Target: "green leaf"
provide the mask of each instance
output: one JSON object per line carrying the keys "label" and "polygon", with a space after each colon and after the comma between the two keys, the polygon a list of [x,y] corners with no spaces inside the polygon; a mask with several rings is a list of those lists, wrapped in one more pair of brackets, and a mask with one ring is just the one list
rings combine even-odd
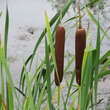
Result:
{"label": "green leaf", "polygon": [[52,105],[51,100],[52,100],[51,87],[51,78],[50,69],[49,56],[49,49],[47,41],[47,38],[45,36],[45,57],[46,55],[45,59],[46,58],[45,62],[46,60],[46,75],[47,83],[48,97],[49,106],[50,110],[52,110]]}
{"label": "green leaf", "polygon": [[105,65],[101,68],[100,73],[103,73],[110,64],[110,59],[109,59],[103,64]]}
{"label": "green leaf", "polygon": [[0,18],[2,15],[2,11],[0,11]]}
{"label": "green leaf", "polygon": [[7,83],[7,110],[14,110],[14,101],[13,92],[11,87],[8,83],[7,81],[6,85]]}
{"label": "green leaf", "polygon": [[90,101],[89,92],[90,92],[90,88],[92,80],[92,74],[93,76],[92,72],[93,66],[93,62],[91,61],[93,61],[92,57],[93,59],[92,54],[93,56],[93,51],[87,52],[89,51],[85,51],[84,53],[83,62],[82,68],[81,81],[80,96],[80,100],[79,105],[80,103],[80,109],[83,110],[87,110],[87,109],[89,105],[88,101]]}
{"label": "green leaf", "polygon": [[[99,17],[98,19],[98,23],[97,32],[97,36],[96,47],[96,51],[95,64],[95,77],[94,75],[95,80],[94,84],[95,96],[95,104],[97,104],[97,91],[98,79],[98,75],[99,65],[100,51],[100,30]],[[95,107],[96,109],[96,106]]]}
{"label": "green leaf", "polygon": [[98,79],[103,78],[105,76],[110,74],[110,70],[105,70],[104,72],[100,72],[98,75]]}
{"label": "green leaf", "polygon": [[44,93],[47,83],[45,82],[42,89],[39,97],[38,102],[36,106],[36,109],[39,110],[40,110],[42,102],[44,95]]}
{"label": "green leaf", "polygon": [[28,96],[30,100],[29,106],[31,108],[29,109],[36,110],[34,105],[33,100],[31,89],[31,83],[29,79],[28,72],[26,75],[26,84]]}
{"label": "green leaf", "polygon": [[1,110],[2,101],[2,97],[0,93],[0,110]]}
{"label": "green leaf", "polygon": [[104,30],[98,22],[96,18],[95,17],[87,7],[86,10],[88,14],[91,19],[97,26],[97,28],[99,24],[100,29],[107,37],[108,38],[109,38],[106,33],[108,32],[104,31]]}
{"label": "green leaf", "polygon": [[1,77],[1,92],[3,99],[4,101],[5,99],[5,90],[4,83],[4,79],[3,66],[1,62],[0,64],[2,65],[0,65]]}
{"label": "green leaf", "polygon": [[110,56],[110,50],[108,50],[100,59],[99,64],[100,64]]}
{"label": "green leaf", "polygon": [[24,104],[23,110],[29,110],[29,107],[30,99],[31,98],[27,97]]}
{"label": "green leaf", "polygon": [[9,19],[8,8],[8,4],[6,7],[6,15],[5,28],[5,34],[4,39],[5,37],[4,41],[5,47],[5,57],[7,57],[7,47],[8,37],[8,33],[9,23]]}
{"label": "green leaf", "polygon": [[72,56],[72,58],[67,65],[64,70],[64,73],[66,73],[66,72],[73,63],[75,59],[75,56]]}
{"label": "green leaf", "polygon": [[101,44],[104,39],[106,35],[108,39],[110,39],[107,35],[107,33],[110,29],[110,27],[108,27],[103,34],[101,41]]}
{"label": "green leaf", "polygon": [[74,71],[73,71],[71,80],[69,86],[66,99],[65,103],[64,110],[66,110],[66,106],[68,102],[69,96],[72,86],[75,76],[75,68]]}
{"label": "green leaf", "polygon": [[90,2],[83,7],[82,6],[81,10],[85,9],[85,7],[89,7],[94,5],[92,4],[95,4],[97,2],[99,1],[97,0],[91,0]]}
{"label": "green leaf", "polygon": [[[54,65],[54,68],[56,69],[57,77],[58,75],[57,68],[55,56],[55,50],[53,41],[50,27],[47,14],[45,11],[45,19],[47,31],[48,39],[51,52],[49,53],[51,54]],[[59,76],[58,79],[59,81]]]}

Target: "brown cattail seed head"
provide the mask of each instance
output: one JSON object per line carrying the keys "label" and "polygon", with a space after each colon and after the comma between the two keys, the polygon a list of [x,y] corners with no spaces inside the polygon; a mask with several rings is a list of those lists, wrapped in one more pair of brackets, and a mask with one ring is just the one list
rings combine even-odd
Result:
{"label": "brown cattail seed head", "polygon": [[76,33],[75,44],[75,56],[76,62],[75,60],[76,70],[76,81],[80,86],[81,82],[81,74],[82,64],[84,52],[84,50],[86,46],[86,31],[83,29],[77,29]]}
{"label": "brown cattail seed head", "polygon": [[57,68],[58,74],[58,78],[57,76],[56,69],[55,72],[55,83],[58,87],[59,86],[63,78],[63,74],[64,60],[64,52],[65,38],[65,30],[63,26],[58,26],[56,30],[56,34],[55,45],[55,55]]}

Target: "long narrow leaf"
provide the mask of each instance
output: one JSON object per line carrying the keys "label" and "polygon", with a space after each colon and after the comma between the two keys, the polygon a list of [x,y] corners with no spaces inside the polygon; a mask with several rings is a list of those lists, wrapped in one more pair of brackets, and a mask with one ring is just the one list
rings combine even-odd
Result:
{"label": "long narrow leaf", "polygon": [[5,57],[7,57],[7,47],[8,37],[8,33],[9,23],[9,19],[8,6],[6,8],[6,15],[5,28],[5,38],[4,36],[5,40],[4,38],[5,50]]}
{"label": "long narrow leaf", "polygon": [[49,49],[47,41],[47,38],[45,36],[45,54],[46,58],[45,56],[46,60],[46,74],[47,84],[48,94],[48,98],[49,106],[50,110],[52,110],[52,106],[51,99],[52,101],[51,88],[51,82],[50,69],[49,56]]}

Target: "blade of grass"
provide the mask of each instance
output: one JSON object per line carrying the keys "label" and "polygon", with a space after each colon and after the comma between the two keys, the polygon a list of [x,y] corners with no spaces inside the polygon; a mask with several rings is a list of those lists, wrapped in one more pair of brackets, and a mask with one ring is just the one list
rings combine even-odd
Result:
{"label": "blade of grass", "polygon": [[75,19],[79,18],[79,16],[75,16],[73,17],[72,17],[65,21],[64,24]]}
{"label": "blade of grass", "polygon": [[92,78],[92,70],[93,66],[92,59],[93,61],[92,56],[92,51],[89,52],[85,51],[84,56],[82,68],[81,84],[80,93],[80,100],[79,105],[80,103],[80,109],[83,110],[87,110],[87,109],[89,105],[88,101],[90,101],[89,93],[90,89],[90,86],[92,81],[91,76]]}
{"label": "blade of grass", "polygon": [[30,100],[30,104],[29,105],[30,109],[35,110],[36,110],[34,105],[33,100],[31,89],[31,83],[29,79],[28,72],[26,75],[26,82],[27,92]]}
{"label": "blade of grass", "polygon": [[75,56],[72,56],[72,58],[67,65],[64,70],[64,75],[66,72],[72,64],[74,62],[75,58]]}
{"label": "blade of grass", "polygon": [[2,102],[2,98],[0,93],[0,110],[1,108]]}
{"label": "blade of grass", "polygon": [[100,73],[103,73],[110,64],[110,59],[109,59],[103,64],[105,65],[101,68]]}
{"label": "blade of grass", "polygon": [[110,74],[110,70],[107,70],[103,72],[98,74],[98,79],[103,78],[105,76]]}
{"label": "blade of grass", "polygon": [[11,75],[10,74],[9,68],[6,61],[5,56],[5,54],[2,48],[0,48],[0,58],[3,65],[3,68],[5,68],[5,70],[9,84],[13,86],[11,87],[14,88],[14,86]]}
{"label": "blade of grass", "polygon": [[91,0],[90,2],[83,7],[82,6],[81,10],[85,9],[85,7],[89,7],[93,5],[99,1],[97,0]]}
{"label": "blade of grass", "polygon": [[[97,104],[97,90],[98,78],[98,74],[99,64],[100,50],[100,29],[99,18],[98,16],[98,21],[97,34],[96,48],[96,52],[95,65],[95,77],[94,75],[95,79],[94,85],[95,97],[95,101],[94,99],[95,103],[96,104]],[[95,110],[96,108],[96,107],[95,105]]]}
{"label": "blade of grass", "polygon": [[42,89],[39,97],[38,102],[36,106],[36,110],[40,110],[40,109],[42,102],[44,94],[44,93],[47,83],[45,82]]}
{"label": "blade of grass", "polygon": [[[0,62],[0,66],[1,78],[1,92],[3,99],[4,102],[5,98],[5,93],[3,92],[5,92],[4,88],[5,90],[4,83],[4,79],[3,68],[1,60]],[[0,48],[2,48],[1,39],[1,34],[0,37]]]}
{"label": "blade of grass", "polygon": [[29,110],[29,105],[30,101],[29,97],[27,97],[24,104],[23,110]]}
{"label": "blade of grass", "polygon": [[[22,82],[25,82],[23,81],[24,77],[24,73],[23,75],[24,71],[24,66],[22,68],[21,76],[20,74],[20,79],[19,88],[23,87],[22,88],[23,91],[24,85]],[[23,65],[27,65],[30,60],[31,60],[32,56],[31,54],[24,63],[25,64]]]}
{"label": "blade of grass", "polygon": [[0,11],[0,18],[2,15],[2,11]]}
{"label": "blade of grass", "polygon": [[65,103],[64,110],[66,110],[66,108],[68,101],[70,93],[72,86],[73,80],[74,82],[75,74],[75,68],[72,74],[72,78],[70,82],[68,90],[66,99]]}
{"label": "blade of grass", "polygon": [[52,37],[51,31],[48,19],[47,13],[45,11],[45,19],[47,31],[48,39],[51,52],[49,53],[51,54],[54,65],[54,67],[56,70],[57,75],[58,79],[59,80],[57,68],[55,56],[55,50],[53,42]]}
{"label": "blade of grass", "polygon": [[2,63],[0,63],[1,65],[0,64],[1,76],[1,93],[4,101],[5,98],[5,92],[4,88],[5,90],[4,83],[4,79],[3,68]]}
{"label": "blade of grass", "polygon": [[5,57],[7,57],[7,46],[8,38],[8,34],[9,22],[9,17],[8,8],[8,4],[6,7],[6,14],[5,27],[5,34],[4,38],[5,50]]}
{"label": "blade of grass", "polygon": [[2,96],[0,94],[0,110],[7,110],[7,108],[5,102],[3,100]]}
{"label": "blade of grass", "polygon": [[[107,33],[110,29],[110,27],[108,27],[103,34],[101,41],[102,44],[102,42],[107,34]],[[110,39],[109,37],[108,39]]]}
{"label": "blade of grass", "polygon": [[15,87],[15,88],[23,97],[27,97],[26,96],[19,88]]}
{"label": "blade of grass", "polygon": [[110,50],[108,50],[100,59],[99,64],[101,64],[106,58],[110,56]]}
{"label": "blade of grass", "polygon": [[8,83],[7,81],[6,85],[7,93],[7,110],[14,110],[14,101],[13,92],[11,87]]}
{"label": "blade of grass", "polygon": [[105,32],[101,25],[100,25],[95,17],[87,7],[86,10],[86,11],[93,22],[98,26],[99,25],[101,31],[106,34],[107,38],[109,38],[107,34]]}
{"label": "blade of grass", "polygon": [[[36,103],[36,101],[39,90],[40,86],[40,81],[42,77],[41,71],[36,77],[35,82],[34,80],[34,85],[32,91],[33,98],[34,102],[35,105]],[[38,97],[39,97],[39,96],[38,95]]]}
{"label": "blade of grass", "polygon": [[51,82],[50,69],[49,56],[49,49],[47,41],[47,38],[45,36],[45,49],[46,63],[46,75],[47,83],[48,97],[49,106],[50,110],[52,110],[52,106],[51,99],[52,101],[51,88]]}
{"label": "blade of grass", "polygon": [[[75,17],[72,17],[65,21],[64,24],[71,21],[76,19],[80,17],[78,16],[73,16]],[[81,17],[82,19],[85,15],[84,13]]]}

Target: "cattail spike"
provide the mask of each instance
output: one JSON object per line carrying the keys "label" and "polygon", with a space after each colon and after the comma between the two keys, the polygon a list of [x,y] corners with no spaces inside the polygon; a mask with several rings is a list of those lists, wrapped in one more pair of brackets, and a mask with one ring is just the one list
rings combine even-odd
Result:
{"label": "cattail spike", "polygon": [[75,56],[76,62],[75,60],[76,70],[76,81],[80,86],[81,82],[81,76],[82,64],[84,52],[84,50],[86,46],[86,31],[83,29],[77,29],[76,33],[75,44]]}
{"label": "cattail spike", "polygon": [[64,63],[64,52],[65,38],[65,30],[63,26],[58,26],[56,30],[56,34],[55,47],[55,54],[57,69],[58,73],[58,77],[57,78],[57,74],[55,70],[55,83],[58,87],[62,81],[63,77],[63,73]]}

